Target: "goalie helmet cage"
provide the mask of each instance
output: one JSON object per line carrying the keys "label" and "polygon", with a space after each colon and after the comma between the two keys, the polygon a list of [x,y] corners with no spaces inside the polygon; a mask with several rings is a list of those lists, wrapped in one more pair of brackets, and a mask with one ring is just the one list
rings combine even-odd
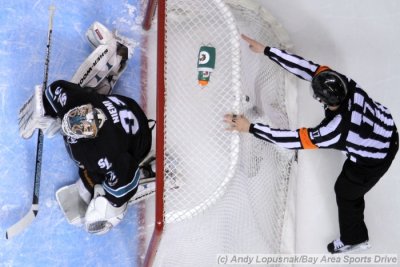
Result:
{"label": "goalie helmet cage", "polygon": [[[247,0],[160,0],[157,4],[157,37],[157,117],[156,141],[157,169],[156,214],[154,230],[144,261],[144,266],[208,266],[218,266],[217,254],[269,254],[294,252],[293,225],[294,205],[288,200],[293,188],[293,178],[296,174],[296,152],[283,149],[249,135],[228,132],[222,118],[227,113],[245,114],[250,120],[264,122],[276,128],[292,128],[296,122],[296,92],[292,87],[288,95],[288,88],[294,85],[293,77],[263,55],[253,53],[240,38],[240,32],[268,45],[286,49],[291,46],[286,33],[270,14],[255,1]],[[198,84],[196,67],[200,47],[206,45],[216,48],[216,64],[207,87]],[[156,1],[149,1],[143,28],[150,29],[149,21],[154,13]],[[176,187],[164,186],[165,180]],[[286,242],[285,235],[291,236]]]}

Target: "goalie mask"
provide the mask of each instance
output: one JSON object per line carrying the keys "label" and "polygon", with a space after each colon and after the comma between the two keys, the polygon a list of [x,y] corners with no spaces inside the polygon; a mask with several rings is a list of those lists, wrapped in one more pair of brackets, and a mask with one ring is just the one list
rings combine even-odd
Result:
{"label": "goalie mask", "polygon": [[95,138],[97,135],[99,130],[103,125],[106,119],[106,117],[104,113],[101,109],[95,108],[90,104],[86,104],[81,106],[73,108],[66,113],[63,118],[62,123],[62,129],[65,135],[76,139],[83,138]]}
{"label": "goalie mask", "polygon": [[323,102],[329,106],[336,106],[340,104],[345,98],[347,94],[347,83],[343,77],[339,74],[331,70],[326,70],[317,74],[312,80],[312,84],[311,84],[313,92],[313,96],[314,98]]}

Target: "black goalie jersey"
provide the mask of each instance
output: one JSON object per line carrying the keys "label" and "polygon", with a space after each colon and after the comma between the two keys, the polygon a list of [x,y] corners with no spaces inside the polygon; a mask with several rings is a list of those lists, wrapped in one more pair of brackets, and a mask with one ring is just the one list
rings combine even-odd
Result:
{"label": "black goalie jersey", "polygon": [[139,180],[139,164],[148,153],[151,147],[151,131],[148,125],[148,120],[141,108],[134,100],[120,95],[101,95],[66,81],[55,81],[45,91],[44,103],[46,115],[57,117],[62,120],[65,114],[70,110],[81,105],[90,104],[95,108],[101,109],[107,117],[95,138],[80,138],[76,139],[69,136],[64,136],[66,147],[71,157],[80,168],[79,175],[90,193],[95,184],[102,184],[106,192],[107,199],[115,205],[120,206],[131,198],[136,191]]}

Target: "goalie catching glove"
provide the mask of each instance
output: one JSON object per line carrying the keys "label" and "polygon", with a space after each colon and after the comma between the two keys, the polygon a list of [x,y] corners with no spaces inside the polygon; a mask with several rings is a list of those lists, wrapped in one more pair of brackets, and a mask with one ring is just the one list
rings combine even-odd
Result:
{"label": "goalie catching glove", "polygon": [[120,207],[115,207],[104,197],[105,193],[103,187],[99,184],[95,185],[94,192],[94,196],[92,199],[89,191],[85,187],[79,178],[77,182],[71,185],[63,187],[56,192],[56,197],[61,209],[69,223],[78,227],[83,225],[86,231],[93,234],[105,234],[115,226],[121,222],[127,210],[127,202]]}
{"label": "goalie catching glove", "polygon": [[119,207],[115,207],[104,197],[105,193],[104,189],[101,185],[97,184],[94,189],[94,197],[90,202],[85,215],[85,228],[87,232],[100,235],[106,233],[114,227],[121,222],[126,213],[127,209],[127,203],[126,203]]}
{"label": "goalie catching glove", "polygon": [[60,130],[61,124],[60,120],[49,116],[45,116],[45,112],[43,104],[43,89],[41,85],[35,86],[33,95],[26,101],[22,107],[19,112],[19,130],[20,134],[23,138],[28,139],[32,136],[35,129],[41,129],[46,137],[52,137]]}

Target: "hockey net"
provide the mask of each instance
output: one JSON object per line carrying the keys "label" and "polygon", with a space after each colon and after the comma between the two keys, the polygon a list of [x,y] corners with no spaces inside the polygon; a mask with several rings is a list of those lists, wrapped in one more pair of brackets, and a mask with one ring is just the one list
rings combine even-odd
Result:
{"label": "hockey net", "polygon": [[[292,82],[289,75],[263,55],[252,53],[240,37],[241,32],[271,46],[288,48],[289,42],[285,32],[269,13],[251,0],[167,0],[158,2],[157,29],[153,23],[151,32],[157,30],[157,65],[157,185],[155,230],[145,260],[145,266],[217,266],[217,254],[250,253],[283,253],[283,237],[288,216],[288,194],[295,171],[296,152],[283,149],[255,138],[249,134],[232,133],[225,130],[226,126],[223,122],[223,115],[227,113],[244,114],[252,121],[260,121],[277,128],[291,128],[295,123],[296,96],[293,89],[289,95],[287,89]],[[196,66],[200,47],[204,45],[216,47],[216,65],[207,87],[198,85]],[[150,33],[148,42],[152,43]]]}

